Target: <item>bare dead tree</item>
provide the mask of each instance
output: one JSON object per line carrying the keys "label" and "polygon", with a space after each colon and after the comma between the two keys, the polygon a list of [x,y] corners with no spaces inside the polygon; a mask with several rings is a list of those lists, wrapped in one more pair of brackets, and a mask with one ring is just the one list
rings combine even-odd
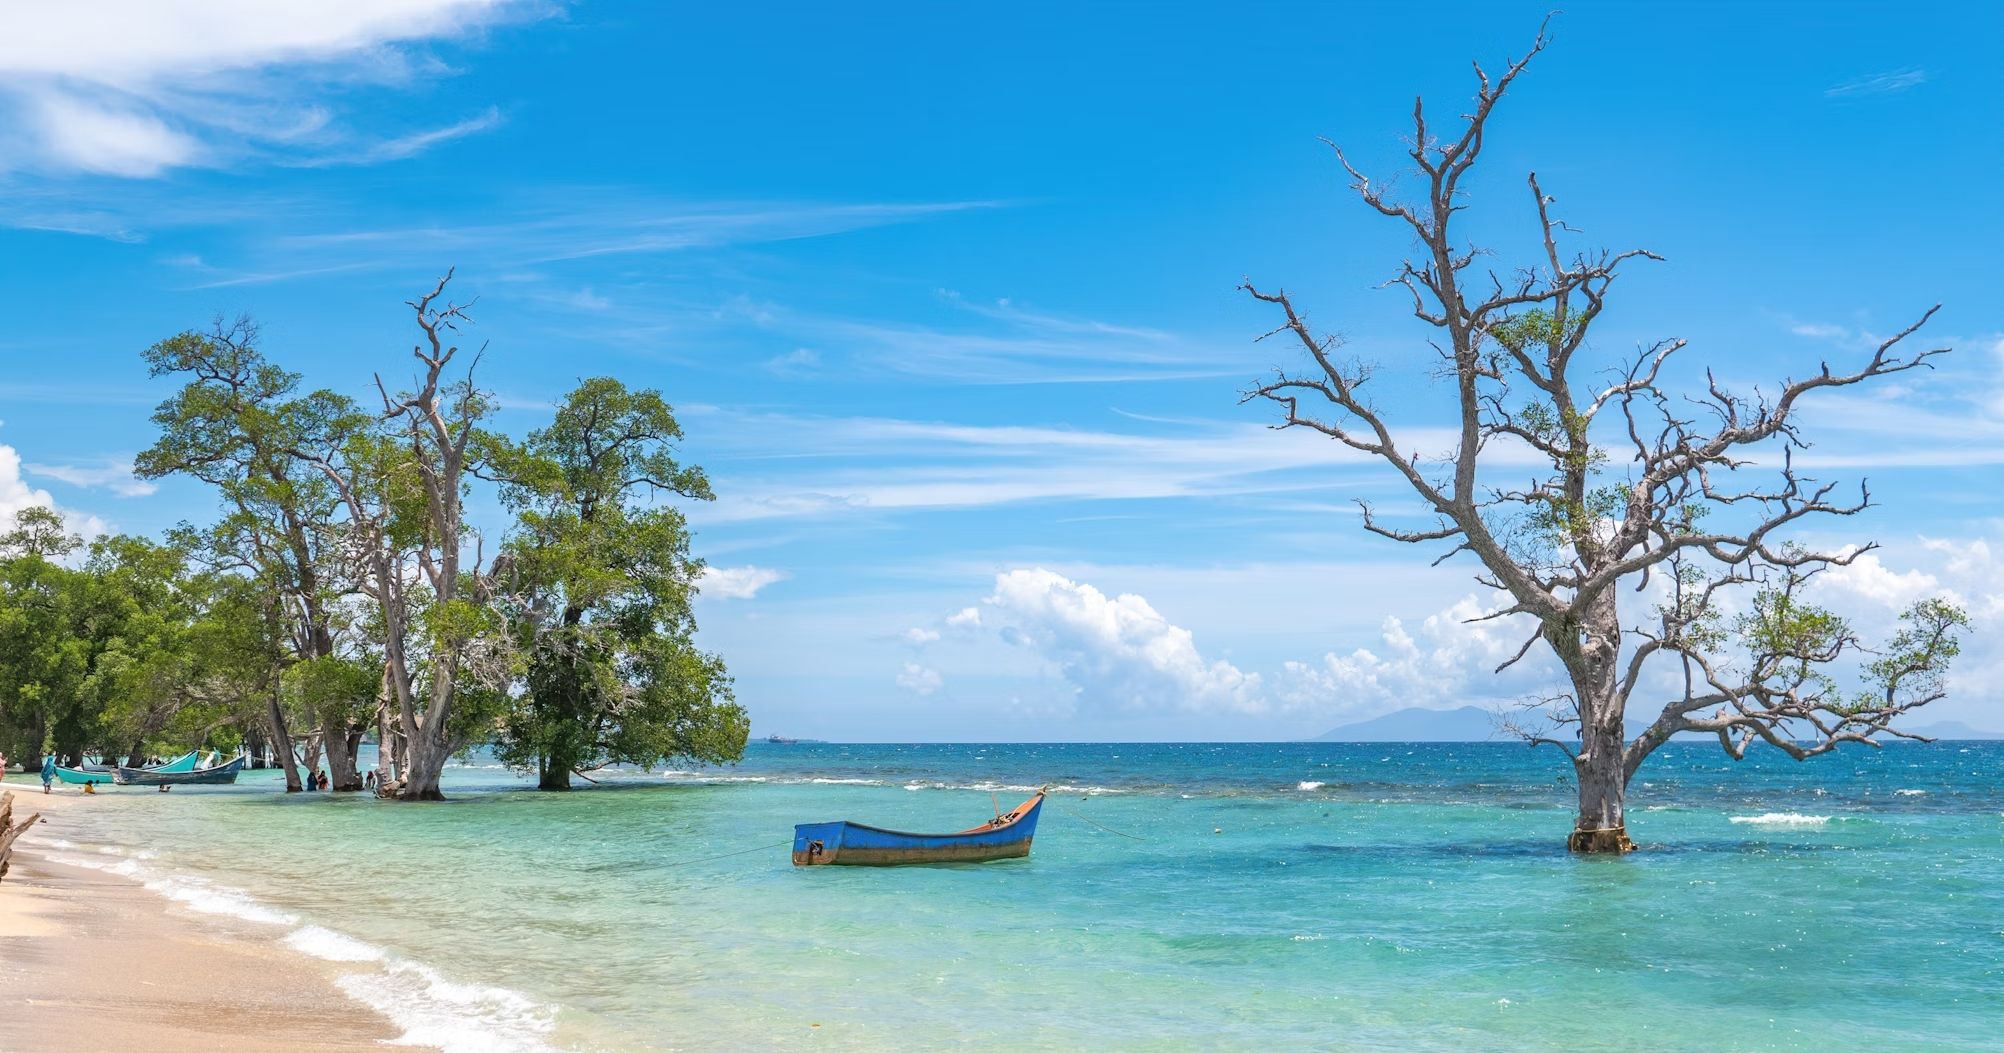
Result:
{"label": "bare dead tree", "polygon": [[[1362,502],[1363,529],[1396,542],[1449,546],[1436,564],[1465,553],[1481,562],[1477,581],[1512,598],[1485,619],[1525,615],[1538,626],[1498,674],[1543,642],[1566,672],[1565,689],[1542,701],[1543,721],[1515,723],[1524,738],[1566,751],[1578,776],[1579,810],[1569,848],[1590,853],[1630,850],[1623,809],[1627,783],[1651,752],[1680,731],[1711,733],[1734,758],[1763,742],[1799,759],[1886,735],[1914,737],[1892,726],[1898,716],[1944,696],[1943,677],[1968,619],[1949,602],[1925,600],[1905,612],[1900,632],[1869,650],[1841,616],[1813,605],[1803,589],[1822,570],[1849,564],[1873,545],[1816,553],[1784,540],[1787,530],[1812,518],[1854,516],[1872,503],[1866,488],[1852,501],[1795,468],[1798,407],[1806,396],[1924,367],[1947,348],[1909,352],[1905,344],[1937,308],[1886,340],[1860,365],[1782,382],[1776,395],[1736,393],[1708,375],[1704,393],[1679,401],[1659,381],[1685,341],[1670,338],[1643,348],[1598,385],[1584,380],[1589,334],[1625,266],[1661,257],[1645,249],[1562,253],[1564,227],[1533,172],[1527,182],[1542,236],[1538,261],[1507,274],[1473,266],[1489,253],[1458,241],[1453,222],[1467,205],[1462,183],[1479,158],[1496,104],[1548,41],[1543,26],[1529,53],[1493,78],[1477,64],[1478,93],[1450,138],[1438,135],[1416,100],[1409,156],[1421,184],[1417,203],[1399,202],[1330,143],[1364,205],[1410,231],[1422,249],[1388,282],[1409,294],[1414,316],[1431,328],[1458,424],[1451,452],[1430,456],[1399,440],[1385,411],[1367,395],[1371,366],[1339,357],[1340,338],[1315,328],[1284,291],[1242,286],[1283,318],[1267,336],[1291,337],[1312,363],[1304,372],[1281,371],[1243,395],[1280,406],[1280,428],[1306,428],[1384,462],[1417,494],[1433,521],[1410,529],[1387,524]],[[1484,454],[1533,450],[1540,468],[1527,486],[1492,486]],[[1623,719],[1632,698],[1669,694],[1649,728],[1628,742]],[[1639,616],[1623,616],[1623,589],[1650,608]],[[1751,595],[1747,611],[1729,620],[1726,599]],[[1849,670],[1861,683],[1846,693],[1835,677]]]}
{"label": "bare dead tree", "polygon": [[404,800],[437,800],[441,769],[459,745],[453,735],[454,706],[468,676],[492,679],[491,629],[478,540],[465,526],[462,501],[485,399],[473,383],[471,367],[458,381],[446,377],[461,349],[453,340],[458,326],[469,321],[467,306],[442,299],[453,274],[449,270],[428,293],[408,303],[423,337],[412,349],[419,368],[411,391],[394,393],[378,374],[375,384],[383,406],[373,431],[330,431],[322,447],[294,452],[316,466],[333,485],[348,511],[344,551],[363,592],[380,610],[385,651],[386,703],[394,722],[393,773],[388,794]]}

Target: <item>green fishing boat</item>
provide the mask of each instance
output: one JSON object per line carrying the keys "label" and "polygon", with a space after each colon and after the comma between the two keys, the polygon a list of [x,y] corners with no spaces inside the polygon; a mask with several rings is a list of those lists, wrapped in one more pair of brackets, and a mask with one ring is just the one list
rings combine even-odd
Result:
{"label": "green fishing boat", "polygon": [[[55,769],[56,778],[63,783],[77,785],[92,783],[102,787],[114,785],[114,768],[69,768],[58,765]],[[165,773],[182,773],[196,770],[202,757],[201,751],[191,751],[186,754],[162,765],[145,769],[152,772]]]}

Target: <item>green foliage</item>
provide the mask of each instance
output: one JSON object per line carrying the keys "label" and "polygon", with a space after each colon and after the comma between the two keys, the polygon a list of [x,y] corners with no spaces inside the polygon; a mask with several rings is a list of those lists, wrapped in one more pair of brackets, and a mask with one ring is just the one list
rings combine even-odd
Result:
{"label": "green foliage", "polygon": [[678,757],[721,762],[741,756],[749,723],[734,699],[722,660],[695,647],[691,602],[702,563],[691,556],[685,519],[675,508],[641,502],[663,491],[702,501],[713,496],[702,470],[675,461],[673,444],[682,434],[669,406],[656,391],[633,392],[611,378],[593,378],[569,394],[550,425],[516,446],[491,438],[485,456],[509,480],[502,493],[518,522],[506,546],[502,591],[512,633],[527,665],[523,692],[506,717],[498,752],[505,763],[538,770],[546,787],[567,785],[569,772],[617,762],[650,765]]}
{"label": "green foliage", "polygon": [[1507,350],[1518,354],[1539,346],[1549,349],[1559,348],[1578,337],[1583,325],[1582,316],[1577,314],[1570,316],[1563,327],[1551,312],[1541,307],[1491,323],[1487,331],[1488,337]]}
{"label": "green foliage", "polygon": [[[220,744],[211,734],[237,717],[245,696],[228,678],[225,641],[240,630],[245,611],[229,602],[225,576],[192,568],[185,548],[124,535],[95,539],[80,566],[67,566],[48,560],[46,545],[10,546],[0,558],[0,743],[20,756],[46,747],[72,760],[87,751],[116,756],[149,752],[178,752],[191,746]],[[17,515],[15,534],[66,538],[60,517],[41,508]]]}

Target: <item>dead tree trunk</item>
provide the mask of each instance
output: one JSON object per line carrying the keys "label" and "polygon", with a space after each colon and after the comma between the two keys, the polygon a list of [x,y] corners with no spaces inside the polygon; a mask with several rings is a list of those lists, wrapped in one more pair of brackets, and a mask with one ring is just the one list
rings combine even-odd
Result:
{"label": "dead tree trunk", "polygon": [[11,864],[11,857],[14,841],[40,818],[40,813],[33,814],[17,824],[13,822],[12,817],[14,794],[10,792],[0,793],[0,878],[4,878]]}

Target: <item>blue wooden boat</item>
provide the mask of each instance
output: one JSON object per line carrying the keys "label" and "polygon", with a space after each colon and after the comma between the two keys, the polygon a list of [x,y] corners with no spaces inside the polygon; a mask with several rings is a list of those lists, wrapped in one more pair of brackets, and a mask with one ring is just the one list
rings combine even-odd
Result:
{"label": "blue wooden boat", "polygon": [[[93,783],[100,786],[113,785],[115,768],[102,766],[97,767],[69,768],[58,765],[55,769],[56,779],[67,784],[83,785]],[[192,751],[180,757],[161,765],[140,769],[145,771],[170,773],[194,771],[198,766],[202,755],[199,751]]]}
{"label": "blue wooden boat", "polygon": [[225,785],[234,783],[247,759],[241,756],[228,763],[187,772],[169,773],[119,766],[114,776],[114,784],[119,785],[160,786],[165,785]]}
{"label": "blue wooden boat", "polygon": [[924,834],[895,831],[844,821],[797,825],[792,857],[795,866],[836,865],[889,866],[893,865],[974,862],[1028,856],[1045,793],[1040,791],[1014,809],[976,827],[952,834]]}

